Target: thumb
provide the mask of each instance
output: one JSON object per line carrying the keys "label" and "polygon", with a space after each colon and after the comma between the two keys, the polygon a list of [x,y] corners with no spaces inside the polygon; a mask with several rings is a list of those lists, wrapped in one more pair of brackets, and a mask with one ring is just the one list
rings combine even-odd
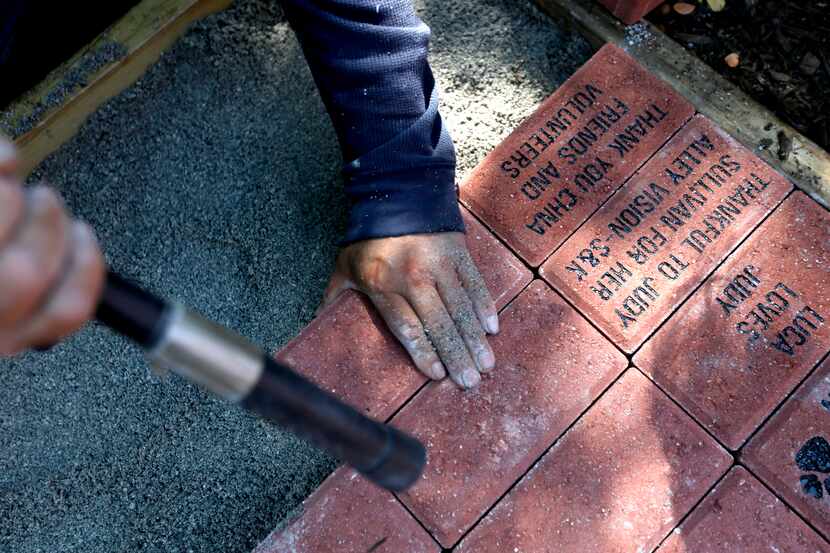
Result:
{"label": "thumb", "polygon": [[338,271],[335,271],[332,276],[323,295],[323,299],[320,305],[317,309],[315,315],[319,315],[322,310],[329,305],[345,290],[355,288],[351,281],[351,280]]}

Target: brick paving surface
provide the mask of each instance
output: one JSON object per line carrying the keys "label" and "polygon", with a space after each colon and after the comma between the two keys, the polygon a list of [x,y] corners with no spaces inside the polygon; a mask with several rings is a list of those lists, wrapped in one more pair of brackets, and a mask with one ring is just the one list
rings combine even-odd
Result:
{"label": "brick paving surface", "polygon": [[484,159],[461,186],[461,200],[531,265],[537,266],[690,117],[694,108],[669,87],[644,70],[619,48],[607,44],[549,98],[503,142]]}
{"label": "brick paving surface", "polygon": [[658,550],[658,553],[753,553],[765,552],[788,553],[830,553],[830,546],[806,524],[794,514],[743,467],[735,467],[730,472]]}
{"label": "brick paving surface", "polygon": [[578,230],[541,268],[541,274],[587,315],[626,351],[633,351],[775,206],[781,202],[793,186],[761,160],[699,114],[691,121]]}
{"label": "brick paving surface", "polygon": [[582,553],[586,552],[651,551],[729,467],[732,458],[636,369],[629,369],[566,434],[528,474],[462,542],[458,550],[465,553],[540,552]]}
{"label": "brick paving surface", "polygon": [[477,389],[462,391],[448,381],[426,383],[363,295],[345,292],[277,356],[365,412],[414,434],[426,444],[429,458],[423,478],[398,497],[374,488],[348,469],[340,468],[304,504],[303,511],[262,542],[256,553],[454,551],[468,553],[628,552],[695,553],[735,552],[830,553],[830,357],[830,214],[705,118],[616,47],[605,46],[479,165],[462,188],[468,245],[501,312],[501,333],[490,339],[498,364]]}
{"label": "brick paving surface", "polygon": [[801,192],[794,192],[717,271],[645,346],[635,357],[635,364],[648,374],[728,447],[736,450],[779,403],[808,373],[830,348],[830,296],[827,292],[830,281],[830,214]]}
{"label": "brick paving surface", "polygon": [[830,443],[830,358],[827,358],[816,371],[766,424],[744,449],[742,458],[749,468],[780,495],[826,536],[830,538]]}
{"label": "brick paving surface", "polygon": [[505,492],[579,415],[626,367],[626,358],[543,282],[538,279],[501,314],[501,333],[490,341],[499,362],[498,373],[484,379],[479,388],[464,392],[448,380],[428,385],[391,423],[415,435],[427,445],[430,454],[425,476],[401,498],[445,547],[453,545],[474,522]]}
{"label": "brick paving surface", "polygon": [[272,533],[255,549],[254,553],[439,553],[441,549],[429,535],[404,509],[391,493],[379,489],[349,469],[341,468],[329,477],[301,506],[300,513],[286,523],[285,527]]}

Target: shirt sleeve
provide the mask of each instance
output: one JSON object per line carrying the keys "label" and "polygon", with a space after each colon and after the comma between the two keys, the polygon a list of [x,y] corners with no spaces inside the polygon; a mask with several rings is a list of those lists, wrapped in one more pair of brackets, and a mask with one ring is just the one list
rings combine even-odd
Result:
{"label": "shirt sleeve", "polygon": [[344,158],[343,172],[346,180],[346,192],[351,204],[350,219],[344,242],[349,243],[367,239],[420,233],[464,230],[455,187],[455,154],[452,141],[439,113],[437,88],[427,58],[430,29],[416,16],[410,0],[282,0],[285,12],[299,39],[317,85],[334,125]]}

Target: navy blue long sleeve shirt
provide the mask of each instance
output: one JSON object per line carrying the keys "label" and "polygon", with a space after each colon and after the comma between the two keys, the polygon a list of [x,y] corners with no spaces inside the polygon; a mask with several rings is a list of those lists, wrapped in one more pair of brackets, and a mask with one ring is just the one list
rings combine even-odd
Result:
{"label": "navy blue long sleeve shirt", "polygon": [[458,207],[455,183],[455,154],[452,142],[439,114],[437,89],[427,58],[430,29],[416,16],[410,0],[282,0],[286,14],[299,39],[317,85],[334,125],[344,158],[343,172],[346,180],[346,192],[351,204],[350,218],[344,244],[367,239],[420,233],[465,230]]}

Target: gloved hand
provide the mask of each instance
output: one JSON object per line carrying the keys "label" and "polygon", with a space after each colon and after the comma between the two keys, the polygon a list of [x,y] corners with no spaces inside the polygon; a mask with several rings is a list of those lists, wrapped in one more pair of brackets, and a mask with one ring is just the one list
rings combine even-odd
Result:
{"label": "gloved hand", "polygon": [[105,264],[93,232],[89,226],[69,217],[56,191],[41,186],[25,189],[15,175],[17,160],[13,146],[0,136],[0,355],[12,355],[32,347],[49,346],[80,328],[93,314],[104,283]]}
{"label": "gloved hand", "polygon": [[465,388],[475,387],[480,381],[480,372],[490,371],[495,365],[495,358],[484,334],[498,334],[498,319],[495,305],[467,250],[464,233],[446,232],[366,240],[349,245],[339,255],[336,268],[326,291],[322,307],[332,302],[342,290],[352,288],[367,294],[393,333],[408,352],[417,368],[431,379],[442,379],[448,372],[453,381]]}

